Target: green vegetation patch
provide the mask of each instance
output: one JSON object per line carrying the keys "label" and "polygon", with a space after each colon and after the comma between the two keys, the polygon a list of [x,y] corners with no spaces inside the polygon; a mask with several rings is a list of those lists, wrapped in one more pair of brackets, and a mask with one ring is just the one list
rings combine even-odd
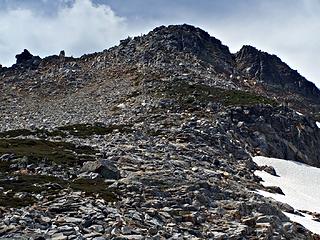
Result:
{"label": "green vegetation patch", "polygon": [[33,135],[33,132],[31,130],[25,129],[19,129],[17,130],[11,130],[3,132],[0,133],[0,137],[3,138],[8,137],[12,137],[12,138],[20,136],[28,136]]}
{"label": "green vegetation patch", "polygon": [[167,98],[171,98],[175,99],[182,105],[188,106],[189,105],[196,102],[202,103],[215,102],[219,102],[224,105],[229,106],[247,105],[266,104],[276,105],[276,102],[272,99],[271,99],[248,92],[236,90],[230,90],[213,87],[201,84],[197,84],[191,85],[181,81],[169,83],[162,92]]}
{"label": "green vegetation patch", "polygon": [[[91,155],[97,153],[92,147],[88,146],[75,146],[74,144],[65,142],[55,142],[43,140],[25,139],[0,139],[0,155],[7,154],[14,154],[15,158],[27,157],[27,163],[37,163],[41,162],[54,163],[62,165],[73,166],[79,164],[83,160],[91,160]],[[0,161],[0,168],[2,164],[4,168],[7,168],[10,161]],[[0,171],[4,171],[1,168]]]}
{"label": "green vegetation patch", "polygon": [[[71,189],[75,191],[80,191],[84,192],[89,196],[96,196],[102,198],[108,202],[113,202],[117,200],[116,194],[108,189],[109,184],[106,183],[101,179],[92,180],[88,179],[77,179],[73,181],[63,180],[59,178],[51,176],[39,175],[18,175],[12,180],[4,179],[6,180],[0,180],[0,186],[4,189],[0,193],[0,206],[5,207],[11,207],[15,208],[27,206],[34,204],[38,201],[35,197],[35,194],[40,194],[49,199],[53,199],[55,195],[59,193],[63,189]],[[23,196],[24,197],[19,197],[19,194]],[[14,194],[19,193],[16,195]]]}
{"label": "green vegetation patch", "polygon": [[[1,173],[4,172],[8,172],[10,169],[11,162],[10,161],[6,161],[2,160],[4,161],[0,161],[0,175],[1,177]],[[1,188],[1,184],[0,186]]]}
{"label": "green vegetation patch", "polygon": [[57,130],[53,130],[51,131],[43,129],[37,129],[33,130],[27,129],[16,129],[14,130],[10,130],[2,132],[0,132],[0,138],[13,138],[18,137],[35,136],[40,138],[51,137],[55,137],[59,136],[62,137],[66,137],[66,135],[64,132]]}
{"label": "green vegetation patch", "polygon": [[[46,190],[46,195],[48,196],[58,192],[59,188],[54,188],[52,189],[44,184],[51,183],[56,183],[60,185],[64,182],[58,178],[53,177],[49,176],[35,175],[22,175],[20,176],[14,176],[14,180],[10,179],[0,180],[0,185],[4,190],[0,194],[0,206],[5,207],[11,207],[15,208],[20,207],[31,205],[37,201],[33,194],[38,194]],[[20,197],[14,195],[17,193],[20,194],[25,194]]]}
{"label": "green vegetation patch", "polygon": [[75,124],[58,127],[58,128],[54,130],[38,129],[31,130],[27,129],[21,129],[11,130],[3,132],[0,132],[0,138],[14,138],[19,137],[34,136],[39,138],[44,139],[48,137],[66,137],[70,135],[82,138],[88,137],[94,135],[105,135],[110,134],[114,131],[125,132],[132,132],[132,125],[118,124],[117,126],[116,124],[110,125],[106,125],[102,123],[96,123],[92,124]]}
{"label": "green vegetation patch", "polygon": [[68,125],[61,127],[58,128],[58,130],[67,132],[72,135],[74,136],[81,137],[87,137],[93,135],[105,135],[110,134],[114,131],[116,130],[120,132],[132,132],[132,125],[118,124],[120,125],[108,125],[108,126],[101,123],[96,123],[92,124],[80,124]]}
{"label": "green vegetation patch", "polygon": [[115,194],[109,190],[108,191],[108,186],[111,184],[106,183],[101,179],[76,179],[70,183],[70,188],[74,189],[73,190],[85,192],[88,195],[97,195],[102,198],[108,202],[113,202],[117,200],[117,198]]}

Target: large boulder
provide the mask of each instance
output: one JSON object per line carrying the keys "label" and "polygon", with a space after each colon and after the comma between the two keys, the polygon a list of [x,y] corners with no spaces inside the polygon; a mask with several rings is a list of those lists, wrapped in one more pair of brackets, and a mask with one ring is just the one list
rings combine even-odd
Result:
{"label": "large boulder", "polygon": [[38,67],[41,62],[41,58],[38,56],[33,56],[29,51],[25,49],[21,54],[16,55],[16,62],[15,67],[24,68],[28,68],[34,70],[38,68]]}
{"label": "large boulder", "polygon": [[32,59],[33,57],[33,56],[27,49],[23,49],[25,50],[20,54],[17,54],[16,57],[16,63],[19,64],[20,64]]}
{"label": "large boulder", "polygon": [[61,50],[59,54],[59,58],[64,58],[65,56],[65,51],[63,50]]}
{"label": "large boulder", "polygon": [[96,161],[93,161],[85,162],[81,170],[82,173],[97,173],[102,177],[106,179],[119,179],[120,177],[120,173],[116,166],[110,161],[108,160],[100,160]]}

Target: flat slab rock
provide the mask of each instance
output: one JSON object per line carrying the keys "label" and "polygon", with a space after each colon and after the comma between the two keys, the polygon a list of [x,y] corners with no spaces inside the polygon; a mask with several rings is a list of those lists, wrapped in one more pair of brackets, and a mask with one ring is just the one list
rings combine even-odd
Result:
{"label": "flat slab rock", "polygon": [[85,172],[90,173],[90,172],[97,173],[102,177],[106,179],[119,179],[120,177],[120,172],[115,165],[115,164],[108,160],[100,160],[98,161],[90,162],[90,161],[84,163],[82,169],[81,167],[81,172]]}

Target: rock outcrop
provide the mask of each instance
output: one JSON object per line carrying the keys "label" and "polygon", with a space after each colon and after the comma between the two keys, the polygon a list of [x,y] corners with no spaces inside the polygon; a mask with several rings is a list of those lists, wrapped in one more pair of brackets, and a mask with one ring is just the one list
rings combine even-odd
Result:
{"label": "rock outcrop", "polygon": [[230,122],[237,125],[234,131],[240,135],[238,139],[247,143],[251,148],[250,152],[260,155],[265,155],[271,157],[296,161],[305,163],[313,166],[320,167],[320,149],[318,148],[320,141],[320,130],[316,125],[315,121],[305,116],[300,115],[286,107],[256,106],[252,107],[245,107],[233,109],[230,112]]}
{"label": "rock outcrop", "polygon": [[95,173],[99,174],[99,176],[104,178],[107,179],[118,179],[120,178],[120,174],[119,171],[113,163],[107,160],[100,160],[98,161],[92,162],[88,162],[84,163],[82,168],[81,171],[81,172],[88,173]]}
{"label": "rock outcrop", "polygon": [[312,83],[308,81],[303,77],[295,70],[292,70],[286,63],[282,62],[280,58],[274,55],[271,55],[265,52],[263,52],[251,46],[243,46],[240,51],[235,54],[236,64],[237,62],[237,67],[243,74],[249,78],[255,79],[261,82],[266,86],[277,91],[283,91],[287,93],[295,93],[308,99],[312,100],[314,103],[319,104],[320,102],[320,92],[318,88]]}
{"label": "rock outcrop", "polygon": [[23,68],[23,67],[32,69],[36,69],[40,63],[41,59],[39,56],[33,56],[27,49],[23,49],[25,50],[20,54],[17,54],[16,57],[16,64],[13,66],[18,66],[19,68]]}
{"label": "rock outcrop", "polygon": [[33,56],[27,49],[23,49],[25,50],[20,54],[17,54],[16,57],[16,64],[21,64],[26,62],[32,59],[33,57]]}

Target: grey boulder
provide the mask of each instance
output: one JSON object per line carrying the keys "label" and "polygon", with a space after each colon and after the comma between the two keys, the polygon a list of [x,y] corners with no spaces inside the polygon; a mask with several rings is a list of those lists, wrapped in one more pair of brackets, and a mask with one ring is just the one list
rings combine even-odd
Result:
{"label": "grey boulder", "polygon": [[81,170],[82,173],[97,173],[102,177],[106,179],[119,179],[120,177],[120,173],[118,169],[111,161],[107,160],[99,160],[97,161],[93,161],[85,162],[82,167]]}

